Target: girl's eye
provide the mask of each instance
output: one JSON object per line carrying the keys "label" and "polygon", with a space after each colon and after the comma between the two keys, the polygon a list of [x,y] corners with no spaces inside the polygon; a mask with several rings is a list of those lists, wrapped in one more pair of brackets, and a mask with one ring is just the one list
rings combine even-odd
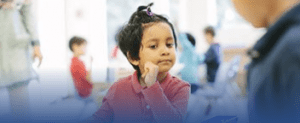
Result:
{"label": "girl's eye", "polygon": [[173,43],[169,43],[168,45],[167,43],[167,47],[171,47],[170,48],[174,46],[174,44]]}
{"label": "girl's eye", "polygon": [[155,45],[150,45],[151,50],[152,49],[156,49],[158,47]]}

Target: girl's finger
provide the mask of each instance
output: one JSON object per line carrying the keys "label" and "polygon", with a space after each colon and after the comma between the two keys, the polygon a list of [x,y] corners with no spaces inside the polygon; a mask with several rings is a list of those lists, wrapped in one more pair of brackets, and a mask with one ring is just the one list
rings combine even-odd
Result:
{"label": "girl's finger", "polygon": [[149,68],[145,68],[145,72],[143,73],[142,78],[143,78],[148,74],[149,70]]}

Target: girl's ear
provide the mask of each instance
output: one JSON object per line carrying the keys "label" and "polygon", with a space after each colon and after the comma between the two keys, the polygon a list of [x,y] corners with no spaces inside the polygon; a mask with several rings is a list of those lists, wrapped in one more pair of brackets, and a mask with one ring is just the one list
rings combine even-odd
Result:
{"label": "girl's ear", "polygon": [[130,54],[128,50],[127,54],[127,58],[131,64],[135,65],[136,66],[140,65],[139,64],[139,60],[136,60],[132,59],[131,55]]}

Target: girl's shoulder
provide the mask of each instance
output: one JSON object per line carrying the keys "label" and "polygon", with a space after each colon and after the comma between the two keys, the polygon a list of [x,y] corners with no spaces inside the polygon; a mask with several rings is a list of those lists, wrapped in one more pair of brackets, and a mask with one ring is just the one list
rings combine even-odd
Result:
{"label": "girl's shoulder", "polygon": [[121,78],[115,82],[113,84],[111,87],[112,88],[120,88],[118,87],[124,88],[128,87],[132,85],[132,81],[131,83],[132,80],[132,76],[134,75],[129,75],[129,76],[122,78]]}
{"label": "girl's shoulder", "polygon": [[132,81],[131,83],[132,77],[132,75],[129,76],[124,78],[122,78],[112,84],[113,85],[109,88],[108,93],[107,95],[108,99],[114,99],[120,97],[118,96],[125,94],[123,93],[131,90],[133,89],[131,89],[132,85]]}
{"label": "girl's shoulder", "polygon": [[175,76],[173,76],[172,75],[170,84],[180,86],[189,86],[191,85],[187,82]]}
{"label": "girl's shoulder", "polygon": [[115,86],[122,86],[126,85],[131,84],[132,79],[132,75],[129,75],[129,76],[122,78],[121,78],[114,83],[115,84],[117,85]]}
{"label": "girl's shoulder", "polygon": [[190,92],[189,88],[190,90],[190,85],[189,83],[182,80],[181,79],[174,76],[171,76],[171,79],[169,83],[164,88],[165,92],[167,92],[166,95],[168,98],[172,98],[179,93],[188,93]]}

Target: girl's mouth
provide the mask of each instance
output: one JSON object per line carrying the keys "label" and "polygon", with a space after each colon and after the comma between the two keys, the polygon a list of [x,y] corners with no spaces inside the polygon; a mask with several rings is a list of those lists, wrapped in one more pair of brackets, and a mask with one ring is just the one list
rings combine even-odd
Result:
{"label": "girl's mouth", "polygon": [[166,60],[161,60],[157,62],[159,63],[168,63],[172,61],[168,59]]}

